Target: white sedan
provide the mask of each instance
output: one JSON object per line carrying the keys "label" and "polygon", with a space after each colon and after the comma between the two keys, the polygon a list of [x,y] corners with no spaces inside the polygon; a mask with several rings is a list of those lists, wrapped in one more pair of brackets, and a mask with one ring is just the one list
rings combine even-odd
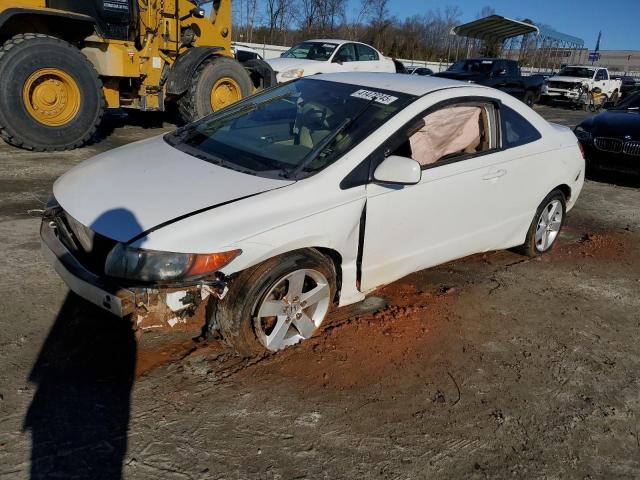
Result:
{"label": "white sedan", "polygon": [[243,355],[284,348],[314,335],[331,308],[362,301],[367,293],[413,272],[476,253],[519,246],[526,255],[540,255],[553,247],[568,210],[574,206],[583,185],[585,164],[576,138],[570,129],[549,123],[519,101],[495,89],[439,78],[377,74],[332,74],[297,80],[251,97],[172,133],[109,151],[76,166],[57,180],[41,228],[43,250],[73,292],[121,317],[131,315],[139,329],[179,325],[200,314],[209,329],[216,329]]}
{"label": "white sedan", "polygon": [[282,54],[280,58],[266,60],[276,73],[276,78],[279,83],[290,81],[297,78],[324,73],[353,72],[379,72],[392,73],[397,71],[393,60],[385,57],[373,47],[359,42],[331,39],[315,39],[306,41],[296,45]]}

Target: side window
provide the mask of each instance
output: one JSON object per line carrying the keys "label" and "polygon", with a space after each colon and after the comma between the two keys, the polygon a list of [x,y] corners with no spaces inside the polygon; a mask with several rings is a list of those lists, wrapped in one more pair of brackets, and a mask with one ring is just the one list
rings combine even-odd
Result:
{"label": "side window", "polygon": [[340,47],[334,59],[334,62],[351,62],[356,61],[356,57],[355,46],[353,43],[347,43]]}
{"label": "side window", "polygon": [[600,70],[598,70],[595,80],[597,81],[604,80],[608,80],[608,78],[607,71],[602,69]]}
{"label": "side window", "polygon": [[506,105],[502,105],[500,109],[502,124],[502,143],[503,148],[511,148],[523,145],[537,140],[541,138],[541,134],[522,116]]}
{"label": "side window", "polygon": [[519,75],[518,68],[517,64],[514,62],[505,62],[507,71],[507,74],[512,77],[515,77]]}
{"label": "side window", "polygon": [[355,44],[356,46],[358,61],[376,61],[379,59],[376,51],[370,47],[366,45],[362,44]]}
{"label": "side window", "polygon": [[495,107],[492,103],[470,104],[465,103],[444,107],[431,112],[407,129],[404,136],[404,140],[391,154],[410,157],[417,161],[425,168],[441,162],[454,161],[495,149],[497,145],[495,114]]}

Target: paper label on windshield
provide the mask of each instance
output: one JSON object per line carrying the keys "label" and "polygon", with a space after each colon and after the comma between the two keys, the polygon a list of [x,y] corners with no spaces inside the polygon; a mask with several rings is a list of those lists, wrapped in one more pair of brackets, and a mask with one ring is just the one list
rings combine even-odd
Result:
{"label": "paper label on windshield", "polygon": [[351,94],[352,97],[354,97],[366,100],[370,100],[374,99],[376,103],[380,103],[385,105],[389,105],[399,99],[398,98],[390,95],[364,89],[361,89]]}

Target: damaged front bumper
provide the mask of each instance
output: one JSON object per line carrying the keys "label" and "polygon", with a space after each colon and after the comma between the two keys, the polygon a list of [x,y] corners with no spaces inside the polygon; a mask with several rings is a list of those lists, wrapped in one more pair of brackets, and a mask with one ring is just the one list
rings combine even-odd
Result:
{"label": "damaged front bumper", "polygon": [[55,270],[74,293],[97,306],[119,317],[131,316],[136,328],[146,329],[194,330],[203,326],[208,322],[206,309],[210,295],[222,299],[228,289],[223,278],[211,281],[201,281],[196,284],[175,287],[163,286],[125,287],[106,277],[97,275],[85,267],[71,252],[59,237],[56,224],[45,217],[40,228],[42,254],[47,261],[52,264]]}

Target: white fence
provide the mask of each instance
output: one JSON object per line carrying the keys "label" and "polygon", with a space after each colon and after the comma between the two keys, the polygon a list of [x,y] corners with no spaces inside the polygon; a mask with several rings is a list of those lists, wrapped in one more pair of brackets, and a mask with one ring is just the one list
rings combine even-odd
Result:
{"label": "white fence", "polygon": [[[281,53],[289,49],[290,47],[276,45],[260,44],[253,43],[235,42],[236,44],[252,48],[259,52],[265,60],[279,57]],[[452,64],[443,62],[433,62],[421,60],[409,59],[398,59],[406,66],[424,66],[436,72],[444,71]],[[522,75],[530,75],[538,72],[542,70],[536,67],[536,69],[524,67],[522,70]],[[630,72],[626,75],[640,76],[640,72]],[[625,72],[619,72],[609,71],[613,75],[623,75]]]}

